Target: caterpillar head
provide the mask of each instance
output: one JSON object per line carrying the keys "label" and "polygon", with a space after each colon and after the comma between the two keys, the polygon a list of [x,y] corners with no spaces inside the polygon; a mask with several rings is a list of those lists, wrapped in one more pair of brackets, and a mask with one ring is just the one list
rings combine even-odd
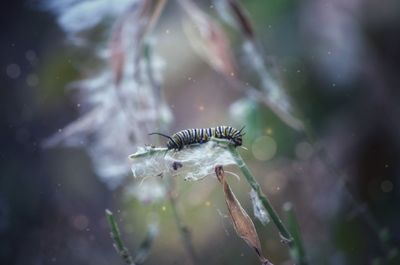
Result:
{"label": "caterpillar head", "polygon": [[177,143],[169,136],[161,133],[155,132],[148,134],[151,135],[159,135],[164,137],[168,139],[169,139],[167,143],[167,148],[170,149],[181,149],[181,147],[177,145]]}
{"label": "caterpillar head", "polygon": [[167,148],[170,149],[176,149],[180,150],[182,148],[180,147],[171,139],[167,142]]}
{"label": "caterpillar head", "polygon": [[231,139],[235,146],[235,147],[240,146],[242,145],[243,141],[243,135],[245,135],[245,132],[242,132],[245,127],[244,125],[238,132],[239,133],[236,133],[234,137],[231,138],[233,139]]}
{"label": "caterpillar head", "polygon": [[234,142],[235,147],[243,145],[242,144],[242,136],[244,135],[240,134],[239,135],[233,138],[232,139],[233,144]]}

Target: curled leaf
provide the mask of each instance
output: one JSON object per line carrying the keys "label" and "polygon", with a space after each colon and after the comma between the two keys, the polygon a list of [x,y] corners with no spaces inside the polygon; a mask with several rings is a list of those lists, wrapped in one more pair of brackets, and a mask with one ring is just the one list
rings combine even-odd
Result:
{"label": "curled leaf", "polygon": [[225,178],[224,171],[222,166],[215,166],[215,172],[217,177],[219,181],[223,186],[226,204],[236,232],[247,244],[255,250],[262,265],[272,265],[272,263],[266,258],[262,254],[260,241],[257,232],[253,223],[251,219],[243,208],[230,188],[230,187]]}
{"label": "curled leaf", "polygon": [[110,55],[111,66],[113,71],[115,86],[119,86],[123,77],[126,66],[130,63],[128,58],[133,48],[135,52],[133,54],[134,70],[136,75],[138,74],[140,59],[143,55],[143,47],[145,38],[152,30],[156,24],[165,6],[166,0],[152,1],[147,0],[136,2],[130,5],[115,23],[112,32],[109,46],[111,57]]}
{"label": "curled leaf", "polygon": [[236,71],[235,62],[229,41],[225,33],[218,23],[212,19],[209,15],[204,12],[196,5],[194,1],[188,0],[180,0],[179,2],[188,16],[188,20],[185,20],[184,25],[185,32],[188,36],[190,43],[196,52],[216,71],[228,77],[230,76],[234,76]]}

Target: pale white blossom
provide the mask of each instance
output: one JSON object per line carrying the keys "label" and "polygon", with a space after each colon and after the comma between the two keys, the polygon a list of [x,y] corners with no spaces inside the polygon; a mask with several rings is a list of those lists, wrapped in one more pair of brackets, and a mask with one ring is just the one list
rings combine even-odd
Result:
{"label": "pale white blossom", "polygon": [[[161,91],[163,62],[157,55],[149,52],[146,56],[143,51],[146,44],[150,52],[154,43],[145,38],[147,23],[150,15],[147,6],[147,2],[132,0],[113,1],[109,0],[83,1],[70,1],[48,1],[48,6],[58,17],[58,22],[68,35],[74,36],[82,31],[88,32],[101,23],[104,34],[107,38],[96,44],[93,54],[98,63],[95,70],[84,80],[73,82],[70,86],[77,90],[80,117],[59,131],[45,142],[46,146],[61,144],[86,148],[92,160],[96,174],[111,187],[115,187],[130,173],[130,166],[127,157],[138,146],[149,142],[148,134],[156,129],[163,129],[172,119],[172,115]],[[87,36],[79,34],[79,39]]]}
{"label": "pale white blossom", "polygon": [[192,181],[200,180],[209,175],[214,175],[215,166],[220,165],[226,166],[235,164],[235,161],[228,149],[224,146],[210,140],[209,142],[202,144],[191,145],[180,150],[169,150],[165,148],[146,147],[140,149],[134,154],[129,157],[132,159],[132,171],[135,178],[157,177],[161,178],[166,176],[183,177],[185,180]]}

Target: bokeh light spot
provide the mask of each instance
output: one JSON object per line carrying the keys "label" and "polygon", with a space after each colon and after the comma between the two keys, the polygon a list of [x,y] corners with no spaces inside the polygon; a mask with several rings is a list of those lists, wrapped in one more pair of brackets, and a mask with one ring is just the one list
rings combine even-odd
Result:
{"label": "bokeh light spot", "polygon": [[252,152],[255,158],[262,161],[266,161],[272,159],[276,153],[277,150],[277,146],[276,142],[272,137],[268,136],[262,136],[260,137],[259,137],[253,142],[252,147]]}
{"label": "bokeh light spot", "polygon": [[381,190],[386,193],[391,192],[393,189],[393,184],[392,182],[388,180],[384,180],[381,184]]}
{"label": "bokeh light spot", "polygon": [[33,87],[37,86],[39,81],[39,79],[37,75],[35,74],[29,74],[26,79],[26,82],[28,86]]}
{"label": "bokeh light spot", "polygon": [[7,74],[10,78],[15,79],[19,77],[21,73],[21,71],[19,65],[15,64],[11,64],[7,66],[6,71]]}
{"label": "bokeh light spot", "polygon": [[32,50],[28,50],[25,54],[26,59],[31,62],[32,62],[36,61],[37,57],[35,52]]}
{"label": "bokeh light spot", "polygon": [[78,230],[82,231],[86,229],[89,223],[89,219],[84,215],[78,215],[74,217],[73,222],[73,226]]}

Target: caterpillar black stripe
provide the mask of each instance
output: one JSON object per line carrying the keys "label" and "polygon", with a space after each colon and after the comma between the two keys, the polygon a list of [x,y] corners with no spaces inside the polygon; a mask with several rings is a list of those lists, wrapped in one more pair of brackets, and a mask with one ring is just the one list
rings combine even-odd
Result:
{"label": "caterpillar black stripe", "polygon": [[229,126],[219,126],[214,128],[203,128],[187,129],[180,131],[176,133],[171,136],[165,135],[161,133],[151,133],[150,135],[156,134],[168,138],[167,147],[169,149],[181,150],[184,147],[193,144],[201,144],[209,141],[211,137],[230,140],[236,147],[242,145],[242,136],[244,135],[243,131],[244,127],[239,130]]}

